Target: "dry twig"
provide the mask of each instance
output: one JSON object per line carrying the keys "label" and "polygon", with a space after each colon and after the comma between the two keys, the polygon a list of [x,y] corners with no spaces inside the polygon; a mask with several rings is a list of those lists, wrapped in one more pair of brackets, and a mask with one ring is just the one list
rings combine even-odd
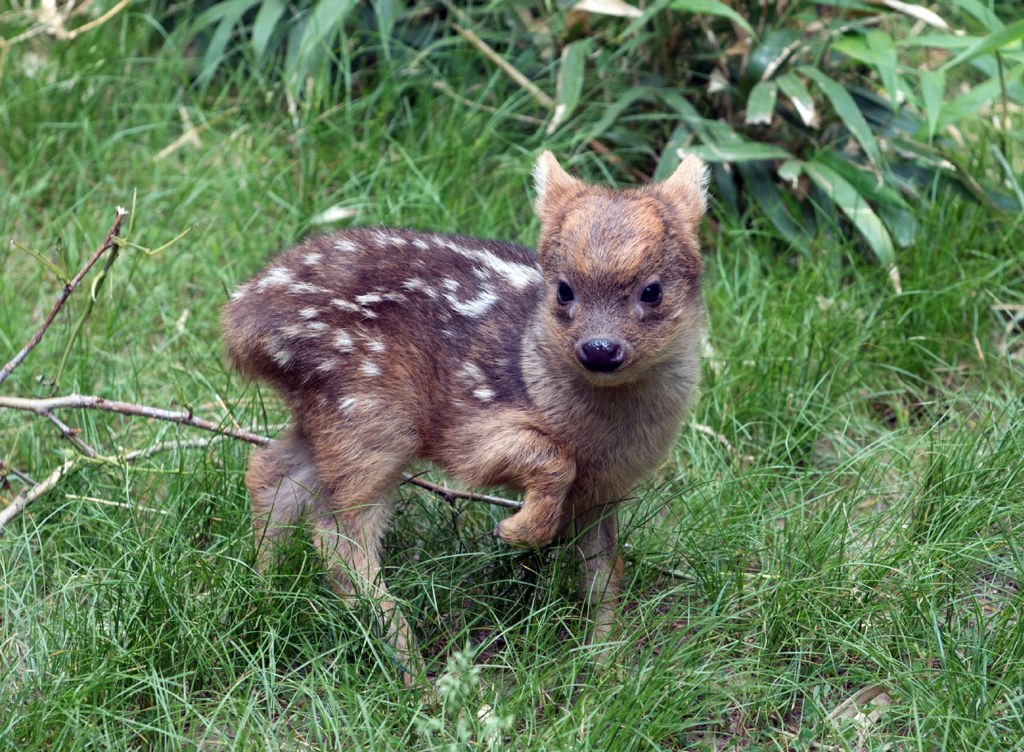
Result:
{"label": "dry twig", "polygon": [[189,411],[172,411],[148,406],[105,399],[101,396],[72,394],[58,397],[37,399],[0,396],[0,408],[5,408],[32,412],[42,415],[56,409],[93,409],[166,421],[188,426],[235,438],[254,444],[267,444],[270,438],[247,431],[228,428],[208,420],[196,417]]}
{"label": "dry twig", "polygon": [[100,246],[70,281],[65,284],[53,306],[40,327],[21,350],[0,371],[0,385],[4,382],[13,371],[39,343],[68,298],[93,266],[105,252],[114,247],[127,211],[122,207],[117,207],[115,221]]}

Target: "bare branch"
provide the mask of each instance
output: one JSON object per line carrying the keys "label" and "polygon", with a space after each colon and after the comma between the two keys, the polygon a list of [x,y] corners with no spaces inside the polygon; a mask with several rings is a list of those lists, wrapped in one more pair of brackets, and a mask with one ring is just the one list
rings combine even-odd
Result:
{"label": "bare branch", "polygon": [[115,220],[103,242],[71,280],[65,284],[52,308],[40,327],[24,347],[0,371],[0,385],[4,382],[13,371],[39,343],[68,298],[92,267],[104,253],[114,246],[124,218],[127,213],[123,207],[117,207]]}
{"label": "bare branch", "polygon": [[6,525],[9,521],[22,512],[29,505],[55,487],[65,475],[77,467],[81,460],[81,457],[74,457],[61,465],[50,474],[47,478],[33,486],[20,492],[7,506],[0,510],[0,536],[2,536]]}
{"label": "bare branch", "polygon": [[[0,538],[4,534],[7,523],[22,512],[31,504],[51,490],[67,475],[85,460],[79,456],[66,461],[52,472],[47,478],[18,494],[7,506],[0,510]],[[89,459],[102,463],[120,465],[137,461],[171,449],[206,448],[227,438],[237,438],[224,435],[220,435],[205,439],[162,442],[143,448],[112,456],[95,455]]]}
{"label": "bare branch", "polygon": [[0,396],[0,408],[7,408],[32,412],[43,415],[50,411],[58,409],[93,409],[166,421],[188,426],[235,438],[257,445],[269,443],[269,438],[252,432],[227,428],[211,421],[195,417],[190,411],[171,411],[148,406],[105,399],[101,396],[73,394],[59,397],[38,399]]}
{"label": "bare branch", "polygon": [[38,412],[48,419],[58,427],[64,437],[66,438],[88,457],[95,458],[98,454],[92,447],[77,436],[78,430],[72,428],[66,424],[50,411],[46,410]]}
{"label": "bare branch", "polygon": [[493,505],[516,510],[523,508],[522,502],[499,497],[471,492],[453,490],[409,474],[403,474],[403,481],[408,484],[415,485],[439,495],[449,502],[457,498],[483,502]]}

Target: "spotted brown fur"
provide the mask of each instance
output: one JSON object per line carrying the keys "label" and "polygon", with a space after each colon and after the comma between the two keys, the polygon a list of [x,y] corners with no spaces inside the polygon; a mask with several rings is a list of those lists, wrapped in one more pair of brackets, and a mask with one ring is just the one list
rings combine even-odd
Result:
{"label": "spotted brown fur", "polygon": [[280,255],[234,294],[222,317],[228,349],[239,370],[273,384],[291,407],[296,424],[285,436],[254,455],[246,477],[262,564],[289,528],[305,515],[330,568],[332,584],[343,595],[367,589],[380,599],[409,681],[416,665],[408,626],[389,598],[380,576],[379,547],[402,470],[414,460],[429,460],[471,485],[507,485],[524,491],[524,508],[496,527],[495,535],[514,545],[545,546],[564,534],[574,536],[586,564],[582,592],[593,603],[597,641],[612,628],[621,568],[616,548],[615,504],[664,459],[674,440],[699,378],[698,353],[703,323],[700,283],[703,266],[695,231],[706,208],[704,164],[688,156],[667,182],[623,192],[584,184],[571,178],[546,151],[535,169],[541,232],[538,253],[498,241],[384,228],[363,228],[312,237]]}

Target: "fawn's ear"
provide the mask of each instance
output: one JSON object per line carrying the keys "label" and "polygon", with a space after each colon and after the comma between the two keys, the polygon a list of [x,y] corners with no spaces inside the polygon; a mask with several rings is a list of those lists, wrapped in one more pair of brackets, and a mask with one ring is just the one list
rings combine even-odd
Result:
{"label": "fawn's ear", "polygon": [[675,171],[668,179],[652,187],[654,191],[674,207],[684,221],[691,224],[696,224],[706,212],[708,203],[707,185],[709,180],[709,172],[705,163],[695,155],[685,155],[681,152],[682,159]]}
{"label": "fawn's ear", "polygon": [[536,161],[533,172],[535,191],[535,210],[543,223],[548,218],[553,217],[558,208],[564,201],[583,187],[582,183],[571,176],[563,169],[550,151],[544,151]]}

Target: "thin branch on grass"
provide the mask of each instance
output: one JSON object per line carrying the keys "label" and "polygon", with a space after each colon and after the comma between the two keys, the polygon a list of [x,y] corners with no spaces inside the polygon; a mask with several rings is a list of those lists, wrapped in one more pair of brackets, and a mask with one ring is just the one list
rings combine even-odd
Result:
{"label": "thin branch on grass", "polygon": [[8,465],[1,460],[0,461],[0,482],[5,481],[7,475],[13,476],[25,484],[30,486],[36,483],[30,476]]}
{"label": "thin branch on grass", "polygon": [[127,213],[123,207],[117,207],[115,221],[100,246],[70,281],[65,284],[53,306],[40,327],[21,350],[0,371],[0,383],[1,385],[38,344],[71,294],[93,266],[105,252],[114,247],[121,228],[122,223]]}
{"label": "thin branch on grass", "polygon": [[204,448],[230,437],[224,436],[216,436],[211,438],[185,441],[173,441],[163,442],[121,454],[106,456],[97,455],[87,458],[80,455],[67,460],[55,469],[48,477],[19,493],[7,506],[0,510],[0,538],[4,534],[6,525],[35,501],[53,489],[65,477],[86,461],[92,461],[120,466],[134,462],[174,448],[184,449],[189,448]]}
{"label": "thin branch on grass", "polygon": [[76,468],[81,461],[81,457],[76,457],[66,461],[52,472],[47,478],[31,487],[20,492],[7,506],[0,510],[0,536],[2,536],[7,523],[19,514],[32,503],[52,489],[72,470]]}
{"label": "thin branch on grass", "polygon": [[450,503],[459,498],[487,503],[496,506],[517,510],[522,508],[522,502],[495,496],[463,491],[456,491],[409,474],[403,474],[403,482],[421,487],[438,495]]}
{"label": "thin branch on grass", "polygon": [[72,394],[58,397],[37,399],[0,396],[0,408],[4,408],[27,411],[42,415],[49,411],[60,409],[93,409],[166,421],[188,426],[235,438],[250,443],[259,445],[268,443],[270,438],[248,431],[231,429],[211,421],[196,417],[189,411],[172,411],[149,406],[110,400],[100,396]]}
{"label": "thin branch on grass", "polygon": [[39,413],[55,424],[65,438],[66,438],[84,454],[91,458],[95,458],[99,455],[90,445],[78,437],[78,430],[70,427],[61,420],[49,410],[42,410]]}

